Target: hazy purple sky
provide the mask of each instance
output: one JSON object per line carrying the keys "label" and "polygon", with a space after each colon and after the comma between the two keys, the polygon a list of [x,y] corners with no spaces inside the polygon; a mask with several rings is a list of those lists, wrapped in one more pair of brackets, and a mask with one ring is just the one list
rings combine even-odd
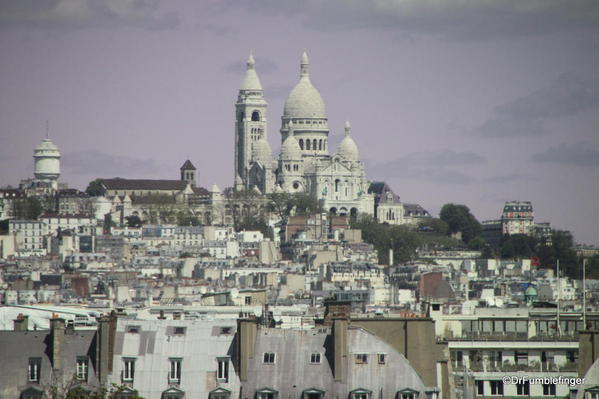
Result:
{"label": "hazy purple sky", "polygon": [[252,48],[269,107],[269,140],[276,154],[280,145],[280,118],[287,93],[298,80],[300,54],[305,47],[310,55],[312,80],[326,102],[333,144],[341,139],[344,120],[349,120],[370,180],[386,180],[405,202],[418,202],[435,214],[446,202],[466,203],[480,220],[498,217],[505,200],[531,200],[537,221],[550,221],[556,228],[571,229],[579,242],[599,243],[599,2],[592,0],[345,0],[189,1],[99,0],[4,0],[0,2],[0,186],[18,184],[19,180],[33,175],[32,149],[42,140],[49,119],[51,137],[63,152],[61,180],[81,189],[95,177],[178,178],[178,168],[188,156],[199,169],[201,186],[231,186],[233,175],[234,104],[249,52]]}

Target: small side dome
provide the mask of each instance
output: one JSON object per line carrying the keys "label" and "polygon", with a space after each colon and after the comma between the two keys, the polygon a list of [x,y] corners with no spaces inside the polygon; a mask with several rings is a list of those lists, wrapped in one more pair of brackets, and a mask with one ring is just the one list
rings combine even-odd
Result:
{"label": "small side dome", "polygon": [[359,161],[359,151],[355,141],[351,138],[350,133],[351,128],[349,122],[345,122],[345,136],[339,145],[338,149],[337,154],[350,161]]}
{"label": "small side dome", "polygon": [[268,142],[265,137],[261,137],[260,139],[256,141],[253,145],[252,152],[252,159],[261,163],[265,166],[272,158],[272,151],[270,146]]}
{"label": "small side dome", "polygon": [[292,134],[290,134],[283,143],[281,149],[280,157],[284,160],[299,160],[302,156],[302,152],[298,142]]}

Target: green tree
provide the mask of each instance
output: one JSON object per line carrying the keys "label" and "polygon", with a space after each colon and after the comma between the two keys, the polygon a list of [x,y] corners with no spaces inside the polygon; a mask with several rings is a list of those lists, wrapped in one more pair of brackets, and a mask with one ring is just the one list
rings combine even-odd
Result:
{"label": "green tree", "polygon": [[436,218],[426,218],[419,222],[419,230],[423,231],[427,231],[435,233],[444,235],[448,233],[449,226],[446,222],[440,219]]}
{"label": "green tree", "polygon": [[13,202],[13,211],[16,219],[37,220],[43,210],[42,202],[36,197],[28,197],[23,199],[19,199]]}
{"label": "green tree", "polygon": [[282,192],[284,193],[273,193],[268,195],[267,210],[275,215],[283,221],[286,221],[291,214],[294,206],[293,200],[293,196],[290,194]]}
{"label": "green tree", "polygon": [[472,250],[483,250],[487,244],[483,238],[479,236],[478,236],[474,238],[468,243],[468,248]]}
{"label": "green tree", "polygon": [[452,234],[455,233],[460,232],[462,237],[462,241],[467,244],[474,238],[480,235],[482,229],[480,224],[471,212],[467,206],[449,203],[443,206],[440,213],[440,219],[447,223],[448,227],[448,233]]}
{"label": "green tree", "polygon": [[[590,279],[599,279],[599,254],[597,254],[587,259],[586,268],[586,277]],[[582,265],[582,260],[580,262]]]}
{"label": "green tree", "polygon": [[188,210],[186,210],[178,212],[177,217],[177,225],[182,226],[199,226],[200,222],[197,216],[195,216],[192,212]]}
{"label": "green tree", "polygon": [[537,246],[536,240],[532,237],[528,236],[524,234],[515,234],[508,236],[504,236],[501,246],[501,251],[502,257],[507,258],[512,258],[516,257],[521,258],[529,258],[535,254],[535,249]]}
{"label": "green tree", "polygon": [[560,262],[560,268],[564,275],[577,279],[581,277],[581,268],[579,265],[579,260],[573,248],[574,242],[572,234],[568,231],[554,230],[551,235],[551,239],[550,243],[539,246],[537,254],[543,267],[549,267],[556,270],[558,258]]}
{"label": "green tree", "polygon": [[125,218],[126,220],[126,225],[129,227],[141,227],[142,223],[141,219],[136,215],[132,215]]}
{"label": "green tree", "polygon": [[102,196],[105,194],[105,190],[103,184],[103,179],[97,178],[89,183],[85,191],[89,196]]}
{"label": "green tree", "polygon": [[297,193],[293,195],[293,202],[295,214],[300,215],[311,215],[323,212],[322,204],[316,199],[308,193]]}

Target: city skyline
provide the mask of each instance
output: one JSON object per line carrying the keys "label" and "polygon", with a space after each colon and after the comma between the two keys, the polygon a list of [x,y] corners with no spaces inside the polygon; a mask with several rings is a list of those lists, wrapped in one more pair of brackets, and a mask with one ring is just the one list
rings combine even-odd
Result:
{"label": "city skyline", "polygon": [[253,51],[268,106],[268,139],[276,154],[280,145],[280,118],[285,99],[298,78],[300,56],[305,47],[310,55],[312,80],[323,96],[327,109],[333,149],[343,136],[343,123],[349,119],[370,180],[386,180],[405,202],[418,202],[435,214],[447,202],[467,204],[479,220],[498,218],[505,200],[532,200],[536,219],[573,232],[577,241],[598,244],[599,224],[594,209],[599,190],[599,122],[599,40],[598,7],[591,2],[532,2],[527,10],[507,1],[493,8],[490,3],[448,2],[442,9],[429,3],[378,1],[366,6],[359,2],[299,3],[173,2],[93,2],[57,1],[6,3],[0,6],[0,47],[3,51],[0,106],[0,186],[13,185],[33,175],[32,150],[45,136],[47,119],[51,137],[62,151],[62,181],[82,189],[95,177],[177,178],[178,168],[188,157],[199,169],[199,184],[208,188],[215,182],[222,188],[233,185],[234,104],[249,52]]}

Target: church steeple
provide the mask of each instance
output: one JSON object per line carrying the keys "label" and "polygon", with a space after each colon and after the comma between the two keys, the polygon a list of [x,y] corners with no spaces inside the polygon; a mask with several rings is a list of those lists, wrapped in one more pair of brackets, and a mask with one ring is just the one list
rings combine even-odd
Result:
{"label": "church steeple", "polygon": [[248,59],[246,63],[246,71],[244,79],[241,85],[240,90],[252,90],[261,91],[263,90],[260,82],[259,78],[255,69],[255,61],[252,52],[250,52]]}
{"label": "church steeple", "polygon": [[249,172],[252,160],[252,151],[254,143],[263,138],[266,139],[267,135],[266,124],[266,116],[267,104],[264,98],[263,91],[256,69],[256,64],[252,53],[250,53],[246,63],[246,70],[244,78],[241,84],[236,105],[235,155],[235,159],[234,172],[236,177],[235,186],[236,189],[245,189],[249,188]]}

